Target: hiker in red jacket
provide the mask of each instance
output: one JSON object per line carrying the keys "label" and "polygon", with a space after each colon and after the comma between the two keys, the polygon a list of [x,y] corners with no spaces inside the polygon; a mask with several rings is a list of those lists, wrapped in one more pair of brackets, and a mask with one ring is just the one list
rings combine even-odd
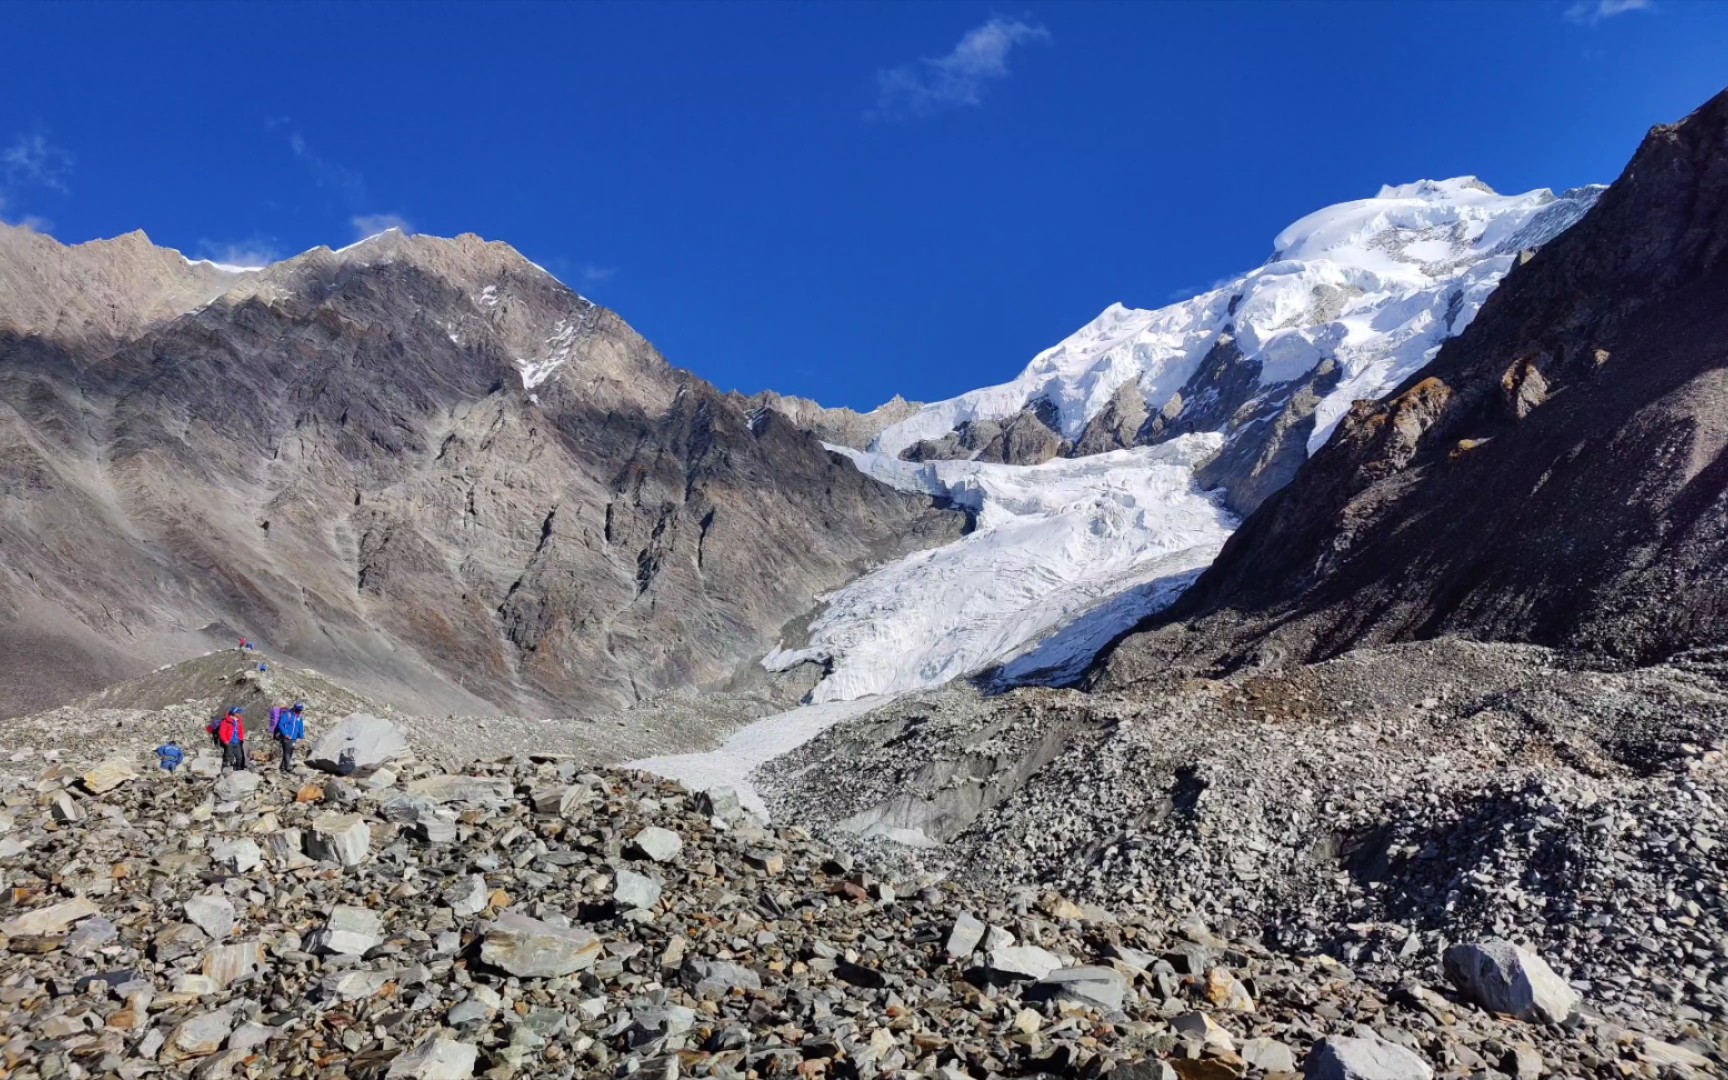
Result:
{"label": "hiker in red jacket", "polygon": [[245,746],[244,708],[237,706],[230,709],[216,725],[215,735],[223,750],[224,764],[236,770],[248,769]]}

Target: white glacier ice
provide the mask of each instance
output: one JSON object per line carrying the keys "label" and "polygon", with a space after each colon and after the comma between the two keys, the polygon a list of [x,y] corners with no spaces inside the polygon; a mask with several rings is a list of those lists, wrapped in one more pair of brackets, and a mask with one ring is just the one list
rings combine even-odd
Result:
{"label": "white glacier ice", "polygon": [[1432,359],[1443,340],[1463,330],[1524,248],[1538,246],[1583,216],[1601,188],[1501,196],[1473,177],[1384,187],[1372,198],[1343,203],[1306,216],[1279,233],[1267,263],[1196,297],[1152,311],[1113,305],[1069,338],[1035,357],[1016,379],[930,405],[881,433],[866,452],[830,446],[891,486],[950,498],[977,513],[977,530],[956,542],[883,565],[828,596],[805,641],[785,643],[762,661],[777,671],[811,660],[831,669],[810,695],[818,703],[922,689],[993,667],[1007,681],[1046,681],[1075,676],[1114,636],[1171,602],[1216,555],[1235,523],[1210,494],[1195,489],[1194,468],[1224,443],[1224,432],[1193,433],[1155,446],[1023,466],[964,461],[905,462],[898,453],[976,419],[1005,419],[1044,399],[1053,405],[1060,434],[1071,440],[1131,381],[1155,413],[1192,377],[1221,335],[1230,333],[1263,388],[1303,378],[1326,358],[1338,363],[1342,378],[1319,404],[1308,451],[1319,449],[1354,399],[1379,397]]}
{"label": "white glacier ice", "polygon": [[[1221,445],[1220,435],[1203,432],[1154,446],[1022,467],[965,461],[906,462],[883,454],[833,446],[829,449],[850,456],[861,470],[897,488],[944,496],[975,511],[976,529],[954,543],[892,561],[824,598],[828,606],[815,620],[803,647],[775,649],[762,662],[774,671],[808,661],[830,664],[832,671],[812,690],[811,701],[829,702],[931,687],[1002,661],[1111,596],[1131,590],[1150,597],[1158,584],[1184,578],[1211,562],[1235,522],[1193,482],[1193,467]],[[1094,652],[1099,644],[1083,634],[1052,637],[1038,667],[1072,665],[1075,650]]]}

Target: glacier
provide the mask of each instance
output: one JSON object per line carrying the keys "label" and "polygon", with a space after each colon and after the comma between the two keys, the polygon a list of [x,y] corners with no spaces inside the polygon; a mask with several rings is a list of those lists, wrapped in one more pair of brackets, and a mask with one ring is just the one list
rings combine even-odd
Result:
{"label": "glacier", "polygon": [[1341,375],[1316,406],[1306,452],[1321,447],[1354,400],[1380,397],[1432,360],[1444,340],[1461,332],[1523,251],[1539,246],[1584,216],[1602,187],[1502,196],[1473,176],[1384,187],[1374,196],[1321,209],[1282,229],[1265,264],[1194,297],[1151,311],[1112,305],[1066,340],[1036,355],[1016,379],[931,404],[880,433],[865,451],[831,445],[869,475],[902,490],[944,497],[973,511],[976,529],[956,542],[882,565],[829,595],[801,643],[783,643],[762,660],[771,671],[817,662],[828,672],[809,694],[815,704],[914,691],[990,670],[998,683],[1058,682],[1075,677],[1113,637],[1170,603],[1211,562],[1236,524],[1217,492],[1200,489],[1195,469],[1257,425],[1185,433],[1155,444],[1025,466],[960,460],[905,461],[900,453],[978,419],[1002,420],[1047,401],[1060,436],[1071,441],[1131,382],[1154,415],[1170,403],[1227,334],[1267,395],[1294,384],[1329,359]]}

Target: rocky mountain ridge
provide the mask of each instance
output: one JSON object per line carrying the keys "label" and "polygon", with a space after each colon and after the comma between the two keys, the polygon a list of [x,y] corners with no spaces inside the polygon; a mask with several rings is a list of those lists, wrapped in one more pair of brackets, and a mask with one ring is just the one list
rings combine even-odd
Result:
{"label": "rocky mountain ridge", "polygon": [[[875,483],[774,412],[749,414],[699,379],[673,368],[614,314],[584,300],[503,244],[385,234],[339,252],[317,249],[259,272],[233,275],[149,247],[142,237],[72,249],[9,229],[6,247],[57,252],[56,281],[94,259],[141,312],[192,304],[177,316],[124,323],[88,304],[45,317],[33,291],[0,298],[0,542],[4,708],[18,713],[244,634],[422,711],[565,713],[619,707],[668,688],[724,683],[828,589],[884,558],[959,534],[965,517]],[[133,264],[177,268],[174,288],[152,293]]]}
{"label": "rocky mountain ridge", "polygon": [[1728,261],[1728,95],[1726,91],[1679,123],[1653,129],[1623,173],[1581,221],[1511,272],[1466,331],[1383,400],[1358,402],[1328,444],[1229,541],[1216,562],[1176,606],[1118,647],[1097,677],[1114,686],[1175,664],[1210,668],[1319,659],[1361,644],[1449,634],[1561,646],[1644,663],[1721,643],[1728,561]]}

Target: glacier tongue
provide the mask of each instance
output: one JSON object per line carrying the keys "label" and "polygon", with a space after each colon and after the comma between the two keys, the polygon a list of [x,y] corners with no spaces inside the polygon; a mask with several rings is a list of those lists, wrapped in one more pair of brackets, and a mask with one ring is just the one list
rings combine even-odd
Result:
{"label": "glacier tongue", "polygon": [[[1205,432],[1163,444],[1025,467],[964,461],[906,462],[884,454],[829,446],[853,459],[861,470],[893,486],[950,498],[975,510],[978,528],[957,542],[890,562],[824,598],[828,605],[811,627],[806,647],[777,649],[762,661],[772,670],[784,670],[803,662],[827,662],[832,671],[812,692],[813,702],[839,701],[935,686],[1005,660],[1116,594],[1133,589],[1143,602],[1116,614],[1131,620],[1152,612],[1143,598],[1158,595],[1157,583],[1182,582],[1213,559],[1235,523],[1213,498],[1195,489],[1193,467],[1220,447],[1221,436]],[[1036,666],[1068,669],[1097,651],[1096,635],[1056,633]],[[1165,587],[1164,604],[1180,591]]]}
{"label": "glacier tongue", "polygon": [[[994,666],[1004,682],[1071,679],[1117,634],[1172,602],[1214,557],[1234,526],[1224,491],[1199,491],[1195,470],[1221,452],[1263,460],[1270,420],[1306,385],[1318,399],[1290,446],[1317,451],[1355,399],[1379,397],[1429,362],[1445,339],[1462,331],[1523,250],[1543,244],[1585,214],[1602,188],[1503,196],[1471,177],[1384,187],[1375,197],[1331,206],[1300,219],[1277,235],[1269,262],[1198,296],[1153,311],[1112,305],[1065,341],[1037,355],[1016,379],[924,407],[881,433],[866,452],[833,445],[867,473],[895,487],[949,498],[976,511],[978,528],[962,540],[882,566],[830,595],[802,647],[780,647],[763,660],[774,671],[808,661],[828,664],[830,672],[811,694],[818,703],[931,687]],[[1132,383],[1154,416],[1171,423],[1137,437],[1154,444],[1026,466],[963,460],[903,461],[900,452],[978,420],[1004,420],[1046,401],[1058,435],[1072,443]]]}

